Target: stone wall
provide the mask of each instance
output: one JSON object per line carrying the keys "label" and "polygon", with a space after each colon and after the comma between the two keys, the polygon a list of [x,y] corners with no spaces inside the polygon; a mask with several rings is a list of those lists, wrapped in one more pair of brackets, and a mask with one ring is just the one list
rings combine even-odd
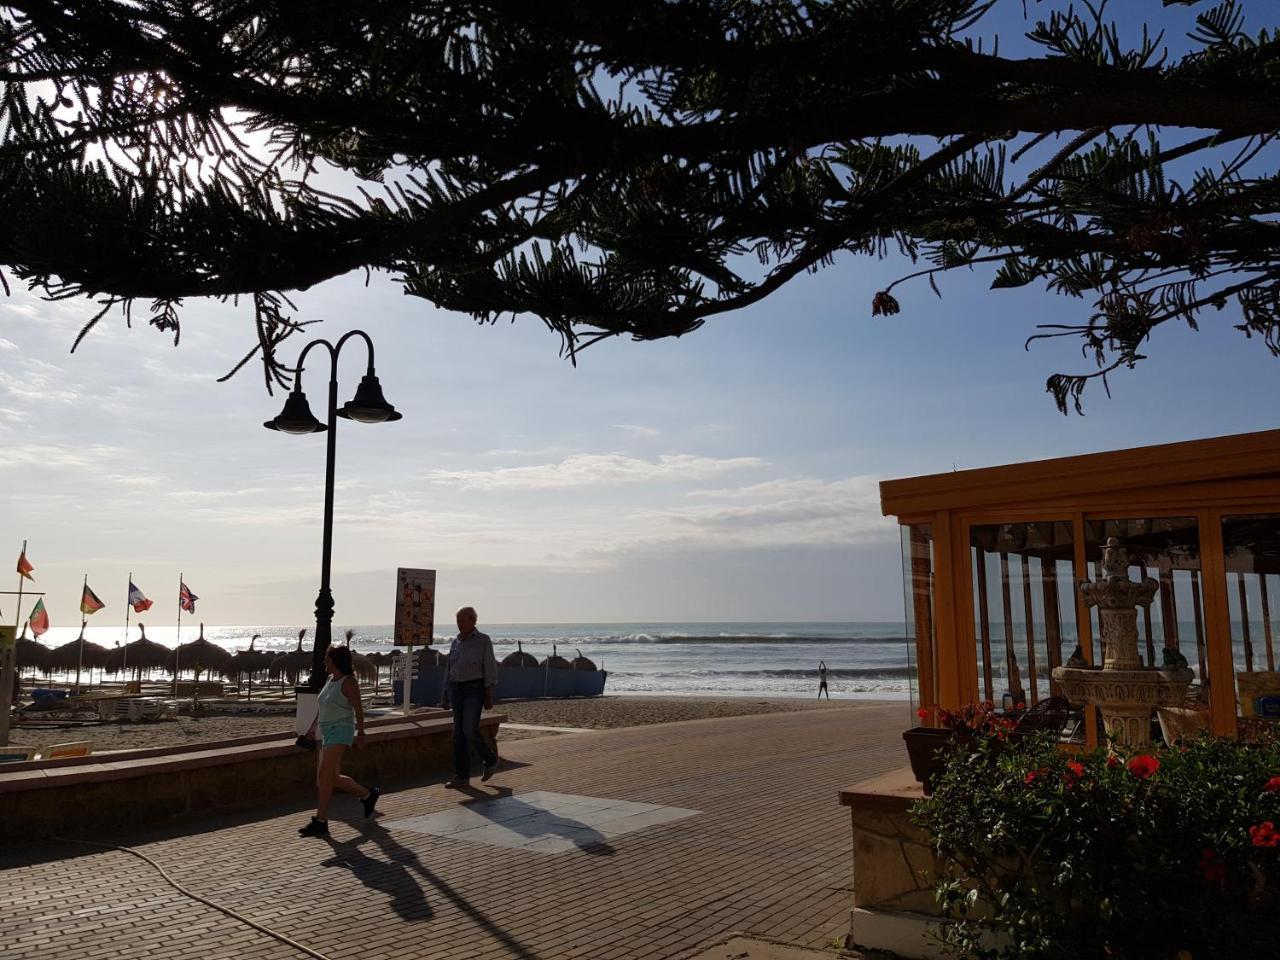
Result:
{"label": "stone wall", "polygon": [[[290,739],[250,738],[171,752],[145,750],[60,761],[6,764],[0,772],[0,843],[6,844],[57,836],[98,838],[119,829],[177,818],[227,812],[315,798],[316,754],[296,747]],[[452,720],[433,719],[369,726],[365,748],[347,752],[342,770],[363,783],[381,785],[401,780],[448,773],[452,770]],[[502,714],[484,716],[480,729],[494,745]]]}

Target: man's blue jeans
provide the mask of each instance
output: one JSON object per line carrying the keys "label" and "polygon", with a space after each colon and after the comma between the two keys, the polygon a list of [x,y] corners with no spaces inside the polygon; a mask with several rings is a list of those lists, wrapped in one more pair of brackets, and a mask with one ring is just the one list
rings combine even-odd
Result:
{"label": "man's blue jeans", "polygon": [[469,779],[471,763],[470,750],[474,749],[484,765],[496,763],[497,757],[480,732],[480,723],[485,691],[483,680],[450,683],[450,697],[453,714],[453,742],[455,773],[458,779]]}

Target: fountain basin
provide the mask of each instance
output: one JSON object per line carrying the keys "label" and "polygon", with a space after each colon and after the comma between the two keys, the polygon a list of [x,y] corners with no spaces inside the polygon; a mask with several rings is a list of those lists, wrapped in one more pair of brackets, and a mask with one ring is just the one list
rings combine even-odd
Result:
{"label": "fountain basin", "polygon": [[1107,733],[1121,743],[1136,746],[1150,743],[1150,720],[1153,709],[1162,706],[1182,705],[1194,676],[1190,668],[1163,669],[1148,667],[1139,667],[1127,669],[1106,669],[1095,666],[1054,668],[1052,674],[1062,693],[1074,705],[1095,704],[1101,712]]}

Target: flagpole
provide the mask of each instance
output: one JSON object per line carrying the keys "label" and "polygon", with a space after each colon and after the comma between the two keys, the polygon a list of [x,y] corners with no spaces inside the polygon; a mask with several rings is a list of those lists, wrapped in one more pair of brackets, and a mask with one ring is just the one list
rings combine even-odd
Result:
{"label": "flagpole", "polygon": [[179,655],[177,647],[180,643],[180,633],[182,606],[182,595],[183,573],[180,572],[180,583],[178,607],[177,629],[178,633],[176,640],[174,655],[174,664],[173,697],[177,699],[178,672],[179,664]]}
{"label": "flagpole", "polygon": [[87,624],[87,620],[84,613],[84,599],[87,588],[87,574],[86,572],[82,589],[81,613],[82,611],[82,627],[80,632],[78,650],[78,657],[75,686],[75,692],[77,696],[80,694],[80,679],[83,659],[84,631]]}
{"label": "flagpole", "polygon": [[[21,618],[24,576],[19,572],[16,610],[14,626],[14,641],[4,652],[3,659],[0,665],[0,708],[0,746],[8,746],[12,700],[13,678],[16,672],[16,638]],[[24,539],[20,557],[24,557],[28,540]]]}
{"label": "flagpole", "polygon": [[[130,620],[131,606],[127,592],[125,608],[126,612],[126,617],[125,628],[122,652],[123,659],[122,660],[121,670],[127,684],[127,659],[128,629]],[[132,575],[130,571],[128,575],[128,582],[131,587],[132,584]]]}

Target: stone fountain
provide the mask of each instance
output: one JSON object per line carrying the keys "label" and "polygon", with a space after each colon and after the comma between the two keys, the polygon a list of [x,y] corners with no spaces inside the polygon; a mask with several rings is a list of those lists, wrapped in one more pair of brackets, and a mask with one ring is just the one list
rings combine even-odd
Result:
{"label": "stone fountain", "polygon": [[1132,746],[1150,743],[1150,718],[1155,707],[1182,704],[1194,675],[1187,667],[1161,668],[1143,665],[1138,652],[1137,607],[1150,605],[1160,585],[1149,577],[1140,582],[1130,580],[1128,554],[1117,538],[1108,538],[1103,553],[1104,580],[1080,582],[1081,594],[1087,606],[1100,608],[1103,652],[1103,666],[1065,666],[1051,671],[1064,696],[1074,704],[1090,703],[1099,707],[1107,733],[1120,743]]}

